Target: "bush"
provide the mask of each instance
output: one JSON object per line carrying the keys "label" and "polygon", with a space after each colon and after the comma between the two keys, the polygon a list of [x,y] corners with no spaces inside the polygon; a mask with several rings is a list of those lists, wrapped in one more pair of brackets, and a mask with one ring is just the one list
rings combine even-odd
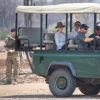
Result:
{"label": "bush", "polygon": [[5,40],[5,39],[7,35],[7,33],[0,33],[0,40]]}

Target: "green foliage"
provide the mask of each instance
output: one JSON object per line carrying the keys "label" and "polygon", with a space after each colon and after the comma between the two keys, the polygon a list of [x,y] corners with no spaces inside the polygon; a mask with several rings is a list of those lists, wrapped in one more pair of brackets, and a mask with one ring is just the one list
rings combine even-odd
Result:
{"label": "green foliage", "polygon": [[0,40],[5,40],[5,39],[7,35],[7,33],[4,33],[0,32]]}
{"label": "green foliage", "polygon": [[57,24],[53,24],[48,27],[48,32],[50,32],[55,33],[56,31],[55,27],[56,25]]}
{"label": "green foliage", "polygon": [[[56,23],[51,25],[48,27],[48,32],[56,33],[54,32],[56,32],[55,25],[56,27]],[[65,34],[66,30],[65,32],[66,29],[64,27],[63,31]]]}

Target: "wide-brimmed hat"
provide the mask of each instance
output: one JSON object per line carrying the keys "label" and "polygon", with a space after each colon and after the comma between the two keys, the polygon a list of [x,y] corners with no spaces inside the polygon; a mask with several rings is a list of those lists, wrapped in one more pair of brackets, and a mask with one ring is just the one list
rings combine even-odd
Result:
{"label": "wide-brimmed hat", "polygon": [[61,27],[65,27],[65,24],[64,26],[62,22],[57,22],[57,26],[56,24],[55,28]]}

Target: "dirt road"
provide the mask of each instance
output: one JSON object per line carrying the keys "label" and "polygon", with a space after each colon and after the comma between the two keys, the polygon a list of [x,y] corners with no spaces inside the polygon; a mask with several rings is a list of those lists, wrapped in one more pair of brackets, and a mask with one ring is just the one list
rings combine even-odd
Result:
{"label": "dirt road", "polygon": [[48,85],[44,83],[29,83],[31,84],[26,84],[10,85],[1,85],[0,88],[0,100],[100,100],[100,95],[96,96],[84,96],[83,93],[82,95],[78,89],[76,89],[73,96],[72,97],[64,98],[57,98],[53,96],[49,90]]}

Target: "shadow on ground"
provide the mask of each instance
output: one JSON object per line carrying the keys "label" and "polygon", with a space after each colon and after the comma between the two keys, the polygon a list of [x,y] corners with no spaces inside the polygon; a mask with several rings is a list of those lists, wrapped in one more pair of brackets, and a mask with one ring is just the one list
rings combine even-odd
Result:
{"label": "shadow on ground", "polygon": [[[48,98],[58,98],[52,95],[46,95],[40,94],[42,95],[20,95],[6,96],[1,96],[0,98],[38,98],[36,99],[43,98],[41,99],[45,98],[43,99]],[[92,96],[78,95],[74,95],[70,97],[65,97],[63,98],[72,99],[100,99],[100,95]],[[59,98],[60,98],[60,97],[59,96]]]}

